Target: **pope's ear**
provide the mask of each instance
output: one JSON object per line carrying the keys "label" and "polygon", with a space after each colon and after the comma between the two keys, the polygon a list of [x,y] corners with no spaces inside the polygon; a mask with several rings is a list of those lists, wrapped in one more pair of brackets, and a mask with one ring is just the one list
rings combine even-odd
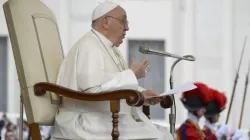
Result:
{"label": "pope's ear", "polygon": [[102,25],[104,29],[108,29],[109,24],[107,16],[106,18],[105,16],[102,20]]}

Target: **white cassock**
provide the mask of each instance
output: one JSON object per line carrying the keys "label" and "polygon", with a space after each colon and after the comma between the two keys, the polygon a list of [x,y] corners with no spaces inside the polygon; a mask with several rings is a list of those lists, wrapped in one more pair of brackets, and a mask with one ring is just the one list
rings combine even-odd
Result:
{"label": "white cassock", "polygon": [[[98,92],[122,89],[129,89],[140,90],[139,88],[137,79],[134,74],[130,69],[124,70],[122,68],[124,62],[115,55],[113,49],[116,49],[109,40],[97,31],[93,30],[88,33],[77,42],[69,52],[65,58],[62,64],[59,72],[57,84],[67,87],[74,90],[94,93]],[[110,102],[108,101],[93,102],[76,100],[68,98],[64,98],[57,115],[56,115],[54,127],[52,131],[52,140],[64,139],[77,140],[111,140],[112,122],[110,107]],[[120,134],[119,139],[128,140],[173,140],[172,136],[168,130],[162,127],[156,127],[151,123],[149,119],[141,118],[144,122],[137,122],[132,118],[131,107],[127,105],[125,100],[121,100],[119,119],[119,130]]]}

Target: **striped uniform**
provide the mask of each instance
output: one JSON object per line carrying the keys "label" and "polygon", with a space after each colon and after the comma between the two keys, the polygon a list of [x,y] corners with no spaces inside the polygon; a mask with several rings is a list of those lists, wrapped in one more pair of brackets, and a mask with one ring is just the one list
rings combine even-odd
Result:
{"label": "striped uniform", "polygon": [[217,140],[216,136],[213,134],[209,135],[211,136],[206,136],[204,132],[202,131],[198,125],[190,120],[186,120],[180,127],[177,131],[177,140]]}

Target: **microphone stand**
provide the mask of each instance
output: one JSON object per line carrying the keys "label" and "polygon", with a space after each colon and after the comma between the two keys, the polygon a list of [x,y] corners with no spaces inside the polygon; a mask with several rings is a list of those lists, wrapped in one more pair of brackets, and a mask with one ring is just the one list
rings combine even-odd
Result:
{"label": "microphone stand", "polygon": [[[170,53],[158,51],[159,50],[153,50],[149,48],[150,47],[145,48],[142,46],[140,46],[139,51],[140,52],[144,54],[149,54],[153,55],[164,56],[168,57],[177,58],[177,60],[173,63],[171,67],[170,80],[170,88],[173,89],[173,70],[175,66],[179,61],[184,60],[191,61],[195,61],[195,57],[191,55],[187,55],[183,56],[175,55]],[[170,131],[174,138],[175,131],[176,113],[176,105],[174,95],[170,95],[171,98],[173,102],[173,106],[172,104],[171,109],[169,116],[170,130]]]}
{"label": "microphone stand", "polygon": [[[176,116],[176,105],[174,95],[170,95],[171,99],[172,97],[173,105],[172,104],[170,112],[169,116],[170,130],[170,131],[173,136],[174,136],[175,132],[175,128]],[[187,59],[179,58],[172,64],[171,68],[170,75],[169,83],[170,81],[170,88],[173,89],[173,72],[174,68],[178,62],[182,61],[180,60],[185,60]],[[195,58],[191,55],[186,55],[182,57],[186,58],[190,58],[193,59],[194,62]]]}

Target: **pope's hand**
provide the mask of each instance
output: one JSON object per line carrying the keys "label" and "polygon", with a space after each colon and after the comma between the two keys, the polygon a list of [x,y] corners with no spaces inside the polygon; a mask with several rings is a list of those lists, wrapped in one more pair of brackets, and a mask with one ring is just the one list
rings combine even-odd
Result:
{"label": "pope's hand", "polygon": [[146,74],[149,70],[149,62],[147,58],[144,58],[138,65],[136,62],[134,58],[132,58],[132,62],[131,63],[130,68],[134,73],[138,80],[139,79],[143,77],[145,77]]}
{"label": "pope's hand", "polygon": [[[145,102],[147,104],[154,105],[159,103],[161,101],[161,97],[155,97],[148,99],[146,97]],[[152,96],[159,96],[159,93],[156,92],[152,90],[145,90],[141,93],[145,96],[143,97]]]}

